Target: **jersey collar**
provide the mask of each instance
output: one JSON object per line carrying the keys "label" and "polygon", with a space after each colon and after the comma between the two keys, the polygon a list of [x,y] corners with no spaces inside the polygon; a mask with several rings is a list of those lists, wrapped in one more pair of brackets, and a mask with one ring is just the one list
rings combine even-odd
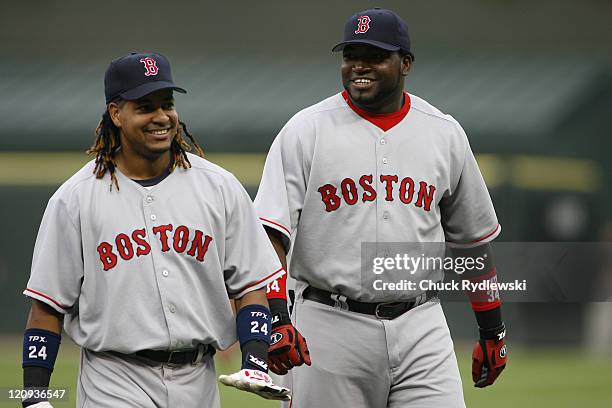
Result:
{"label": "jersey collar", "polygon": [[378,114],[372,113],[362,109],[353,104],[346,90],[344,90],[341,95],[350,108],[361,117],[378,127],[386,132],[402,121],[409,111],[411,103],[410,97],[408,93],[404,91],[404,102],[399,111],[390,113]]}

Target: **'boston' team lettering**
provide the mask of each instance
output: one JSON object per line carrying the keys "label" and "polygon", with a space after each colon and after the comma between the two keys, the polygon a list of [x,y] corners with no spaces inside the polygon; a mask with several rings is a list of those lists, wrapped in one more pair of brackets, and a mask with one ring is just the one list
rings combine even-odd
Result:
{"label": "'boston' team lettering", "polygon": [[[370,175],[361,175],[357,184],[352,178],[346,178],[342,180],[340,187],[342,199],[349,205],[355,205],[359,200],[358,184],[363,191],[361,198],[362,202],[375,201],[377,197],[376,189],[372,185],[374,176]],[[337,194],[338,190],[334,185],[328,183],[318,188],[322,200],[325,205],[325,211],[330,212],[337,210],[341,204],[341,197]],[[415,204],[416,207],[422,208],[426,211],[430,211],[436,187],[432,185],[428,185],[425,181],[419,181]],[[399,184],[399,193],[397,198],[404,204],[410,204],[415,198],[415,183],[413,179],[409,177],[404,177]],[[385,197],[385,201],[394,201],[394,183],[397,184],[399,180],[398,175],[380,175],[380,182],[384,183],[386,192]]]}
{"label": "'boston' team lettering", "polygon": [[[212,237],[199,230],[195,230],[194,236],[190,239],[191,234],[189,228],[183,225],[178,226],[175,230],[172,224],[154,226],[152,229],[153,234],[158,237],[161,245],[162,252],[168,252],[171,247],[178,253],[182,253],[189,247],[187,254],[202,262],[210,244]],[[130,260],[136,255],[137,257],[149,254],[151,250],[151,245],[145,240],[146,232],[144,228],[134,230],[129,236],[124,233],[120,233],[116,236],[114,241],[116,249],[116,254],[113,250],[113,245],[108,242],[102,242],[97,247],[101,262],[105,271],[112,269],[117,265],[118,257],[126,261]],[[174,231],[171,238],[168,233]]]}

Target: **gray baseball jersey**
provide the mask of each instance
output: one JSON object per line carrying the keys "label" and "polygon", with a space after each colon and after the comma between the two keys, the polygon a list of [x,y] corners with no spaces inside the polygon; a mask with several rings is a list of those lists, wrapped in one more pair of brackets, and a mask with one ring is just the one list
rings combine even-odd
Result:
{"label": "gray baseball jersey", "polygon": [[223,350],[236,341],[236,325],[229,299],[263,287],[282,273],[281,265],[256,215],[248,194],[230,172],[190,153],[191,169],[177,168],[161,182],[148,190],[116,170],[120,189],[109,189],[110,177],[108,173],[100,180],[93,175],[94,162],[90,162],[60,187],[48,203],[35,245],[31,275],[24,294],[44,302],[65,315],[64,329],[77,344],[90,350],[129,353],[144,349],[189,349],[202,342]]}
{"label": "gray baseball jersey", "polygon": [[[463,244],[489,241],[499,234],[500,228],[486,187],[464,132],[457,122],[416,96],[406,94],[410,107],[406,116],[385,132],[349,107],[342,94],[337,94],[296,114],[281,131],[270,149],[255,204],[263,224],[280,232],[292,250],[289,272],[296,281],[297,298],[292,317],[293,323],[308,340],[313,366],[294,367],[286,377],[285,385],[293,387],[292,408],[326,405],[330,407],[443,407],[464,408],[462,388],[452,341],[440,304],[436,302],[425,303],[392,320],[380,320],[373,316],[346,311],[346,306],[340,298],[331,306],[304,299],[302,290],[309,285],[364,302],[397,301],[420,294],[406,291],[375,291],[372,286],[364,285],[361,273],[362,242],[399,243],[448,242]],[[349,337],[338,337],[338,333],[350,333]]]}
{"label": "gray baseball jersey", "polygon": [[337,94],[296,114],[283,128],[271,146],[255,203],[258,214],[265,225],[281,232],[288,246],[292,241],[293,251],[290,267],[290,276],[319,288],[339,293],[356,300],[372,302],[384,300],[376,296],[388,296],[363,287],[359,278],[361,242],[452,242],[459,243],[486,242],[496,237],[501,230],[490,197],[465,134],[458,122],[417,96],[406,94],[410,101],[410,108],[406,117],[386,132],[359,116],[347,103],[341,94]]}

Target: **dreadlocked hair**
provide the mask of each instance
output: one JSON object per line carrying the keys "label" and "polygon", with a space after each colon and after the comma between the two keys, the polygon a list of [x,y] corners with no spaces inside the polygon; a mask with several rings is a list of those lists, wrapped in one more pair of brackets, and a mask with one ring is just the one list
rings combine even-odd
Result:
{"label": "dreadlocked hair", "polygon": [[[111,192],[114,184],[118,191],[119,189],[118,181],[115,173],[116,165],[114,158],[115,152],[121,146],[120,131],[110,117],[108,110],[103,113],[101,120],[95,130],[96,138],[92,146],[87,150],[87,154],[95,154],[95,162],[94,173],[98,179],[103,178],[106,172],[109,171],[111,178],[110,188]],[[179,122],[179,127],[176,135],[171,144],[171,154],[172,156],[170,173],[178,166],[188,170],[191,166],[186,152],[192,151],[192,145],[197,156],[204,157],[204,151],[198,144],[195,139],[189,132],[185,123]],[[185,135],[189,141],[185,140]]]}

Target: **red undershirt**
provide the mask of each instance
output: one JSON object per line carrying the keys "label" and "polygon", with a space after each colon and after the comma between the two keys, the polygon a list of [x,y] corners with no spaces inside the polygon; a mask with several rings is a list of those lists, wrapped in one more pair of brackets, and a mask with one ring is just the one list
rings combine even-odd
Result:
{"label": "red undershirt", "polygon": [[345,89],[341,94],[351,109],[360,116],[384,131],[387,131],[402,121],[409,111],[411,103],[409,94],[404,91],[404,102],[402,107],[397,112],[377,114],[366,111],[354,105]]}

